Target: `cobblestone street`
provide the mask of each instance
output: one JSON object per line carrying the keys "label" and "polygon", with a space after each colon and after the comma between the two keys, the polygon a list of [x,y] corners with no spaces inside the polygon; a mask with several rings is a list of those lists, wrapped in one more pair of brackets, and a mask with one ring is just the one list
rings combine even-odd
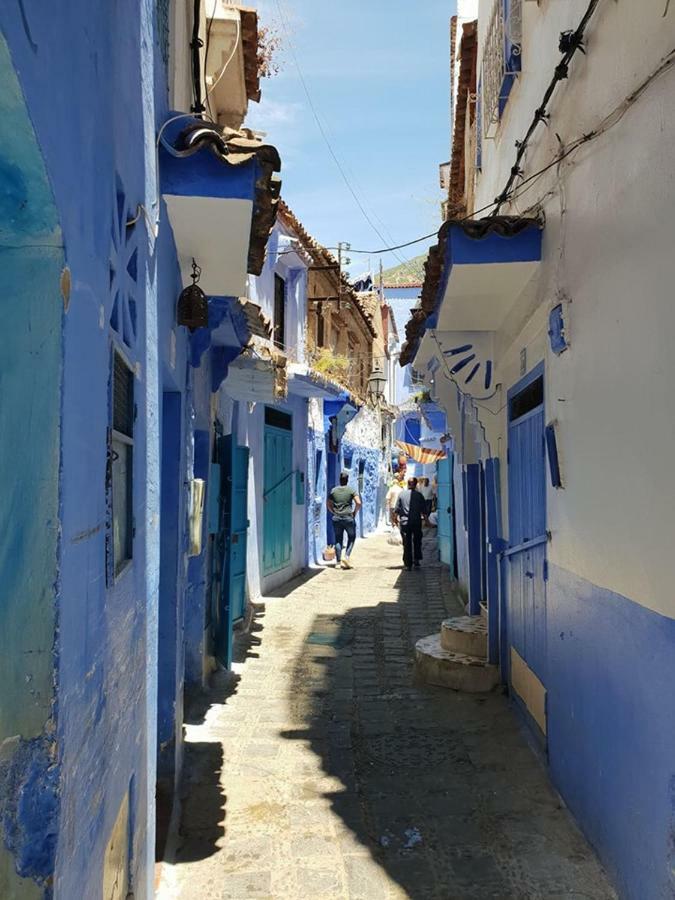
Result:
{"label": "cobblestone street", "polygon": [[572,898],[598,900],[615,896],[594,856],[549,785],[544,769],[528,746],[503,694],[465,695],[413,683],[413,646],[419,637],[437,632],[444,616],[461,613],[428,541],[422,571],[402,571],[399,550],[380,535],[357,543],[353,571],[324,570],[297,580],[266,603],[257,615],[250,635],[239,641],[235,680],[219,676],[209,695],[189,710],[181,820],[162,867],[160,897],[205,900],[228,898],[404,898]]}

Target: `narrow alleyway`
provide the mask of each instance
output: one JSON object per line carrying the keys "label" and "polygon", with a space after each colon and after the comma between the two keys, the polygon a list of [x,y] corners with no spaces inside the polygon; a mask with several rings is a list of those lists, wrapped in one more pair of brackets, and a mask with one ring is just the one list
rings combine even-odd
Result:
{"label": "narrow alleyway", "polygon": [[[403,898],[573,898],[599,900],[615,896],[593,854],[550,787],[544,770],[526,743],[502,694],[470,696],[414,684],[412,663],[414,640],[437,630],[443,617],[460,612],[439,566],[428,560],[421,571],[401,570],[398,550],[378,535],[357,545],[353,572],[328,570],[299,579],[266,603],[246,641],[240,644],[235,683],[222,677],[202,704],[188,715],[184,795],[179,833],[168,846],[171,860],[162,866],[160,897],[202,900],[229,898]],[[428,544],[426,557],[436,559],[433,544]]]}

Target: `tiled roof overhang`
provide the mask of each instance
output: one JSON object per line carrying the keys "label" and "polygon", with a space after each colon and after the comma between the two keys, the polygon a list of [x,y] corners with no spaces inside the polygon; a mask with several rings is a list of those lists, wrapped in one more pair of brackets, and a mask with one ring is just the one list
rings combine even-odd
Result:
{"label": "tiled roof overhang", "polygon": [[[235,130],[200,119],[194,119],[171,140],[174,128],[169,126],[166,137],[161,139],[162,194],[180,198],[213,199],[247,199],[253,202],[245,270],[258,276],[263,267],[267,242],[276,218],[281,183],[276,174],[281,168],[280,157],[275,147],[264,143],[249,129]],[[223,178],[214,160],[231,170],[241,172],[239,179]],[[176,235],[176,222],[171,220]],[[206,292],[218,294],[219,290]]]}
{"label": "tiled roof overhang", "polygon": [[245,318],[246,326],[250,336],[257,337],[268,340],[272,338],[272,324],[269,319],[263,314],[260,306],[247,298],[239,298],[239,304]]}
{"label": "tiled roof overhang", "polygon": [[454,127],[450,171],[450,183],[448,193],[448,206],[449,216],[454,218],[466,214],[465,177],[465,133],[467,117],[471,117],[470,98],[476,94],[477,76],[477,21],[463,24],[460,51],[458,87],[454,118]]}
{"label": "tiled roof overhang", "polygon": [[[438,235],[439,243],[430,248],[425,268],[425,278],[419,308],[413,310],[406,326],[406,341],[402,349],[400,360],[402,366],[412,363],[417,352],[422,334],[437,315],[444,298],[444,293],[453,264],[451,238],[454,229],[472,241],[480,242],[491,236],[502,238],[514,238],[530,229],[541,230],[542,225],[539,219],[504,216],[494,216],[488,218],[473,220],[449,220],[442,225]],[[475,262],[488,261],[477,258]]]}
{"label": "tiled roof overhang", "polygon": [[244,70],[246,89],[248,99],[259,103],[261,95],[258,65],[258,17],[255,9],[239,7],[241,22],[241,33],[244,61]]}

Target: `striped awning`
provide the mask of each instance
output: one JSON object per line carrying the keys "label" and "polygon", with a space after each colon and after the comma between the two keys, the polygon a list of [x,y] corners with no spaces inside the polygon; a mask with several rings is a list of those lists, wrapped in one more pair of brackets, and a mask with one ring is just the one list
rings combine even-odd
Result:
{"label": "striped awning", "polygon": [[395,441],[396,447],[405,453],[407,457],[417,462],[424,464],[431,464],[446,456],[445,450],[439,450],[426,448],[402,441]]}

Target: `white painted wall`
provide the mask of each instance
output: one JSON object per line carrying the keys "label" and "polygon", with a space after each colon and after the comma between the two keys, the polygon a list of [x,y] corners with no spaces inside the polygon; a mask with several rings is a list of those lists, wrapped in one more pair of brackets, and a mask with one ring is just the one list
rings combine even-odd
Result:
{"label": "white painted wall", "polygon": [[[675,260],[672,219],[675,202],[675,169],[672,158],[675,141],[675,71],[668,72],[652,85],[612,130],[539,179],[516,204],[502,212],[521,213],[541,199],[546,216],[543,262],[531,298],[518,306],[496,336],[502,404],[508,388],[518,380],[520,349],[527,348],[528,368],[546,359],[546,419],[557,419],[565,490],[548,492],[548,522],[553,535],[548,554],[551,562],[667,616],[675,616],[673,545],[675,540],[675,479],[671,473],[675,449],[675,356],[671,348],[675,327]],[[547,164],[558,150],[556,132],[565,143],[591,130],[634,89],[675,45],[675,9],[662,19],[663,4],[601,3],[588,34],[588,55],[574,58],[569,79],[559,87],[551,107],[551,128],[540,128],[525,161],[526,176]],[[483,142],[483,171],[477,182],[476,206],[488,204],[502,189],[514,160],[514,141],[523,137],[556,63],[559,32],[575,27],[587,6],[586,0],[524,4],[523,73],[511,94],[496,140]],[[546,332],[548,311],[560,295],[568,296],[571,349],[558,358],[550,353]],[[482,414],[491,435],[492,452],[500,454],[505,478],[505,410],[496,418]],[[486,22],[493,2],[480,0],[480,22]]]}
{"label": "white painted wall", "polygon": [[274,317],[274,274],[280,275],[286,281],[286,320],[285,324],[286,352],[290,362],[306,362],[307,282],[307,261],[293,251],[295,235],[277,221],[270,236],[264,267],[260,275],[249,277],[249,297],[260,306],[264,314],[272,321]]}

